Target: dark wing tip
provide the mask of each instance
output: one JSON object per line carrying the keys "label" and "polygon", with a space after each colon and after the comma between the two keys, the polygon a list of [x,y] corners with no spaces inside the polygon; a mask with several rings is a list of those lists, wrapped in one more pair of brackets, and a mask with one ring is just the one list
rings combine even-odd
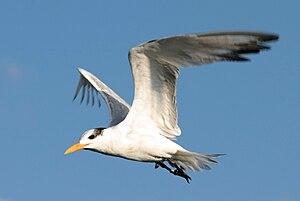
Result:
{"label": "dark wing tip", "polygon": [[259,37],[259,41],[262,42],[266,42],[275,41],[279,39],[279,35],[275,34],[260,34]]}
{"label": "dark wing tip", "polygon": [[77,94],[75,94],[72,100],[73,103],[77,97]]}
{"label": "dark wing tip", "polygon": [[253,41],[249,43],[241,44],[237,45],[238,49],[233,51],[232,54],[225,55],[224,58],[225,60],[230,61],[249,61],[250,59],[243,57],[240,56],[240,54],[245,54],[258,53],[263,50],[268,50],[272,48],[264,43],[269,42],[275,41],[279,39],[279,35],[275,34],[261,33],[254,33],[252,34],[256,37],[256,41]]}
{"label": "dark wing tip", "polygon": [[258,44],[250,44],[248,45],[241,45],[240,49],[236,51],[239,54],[245,54],[254,53],[258,53],[262,50],[268,50],[272,47],[266,45]]}
{"label": "dark wing tip", "polygon": [[221,57],[226,61],[233,61],[244,62],[249,61],[249,59],[245,57],[241,57],[240,55],[236,54],[230,54],[226,55],[222,55]]}

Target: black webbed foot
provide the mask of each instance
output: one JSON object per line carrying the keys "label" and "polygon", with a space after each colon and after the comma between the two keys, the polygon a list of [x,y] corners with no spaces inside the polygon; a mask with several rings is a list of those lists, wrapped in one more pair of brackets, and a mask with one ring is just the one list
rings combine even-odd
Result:
{"label": "black webbed foot", "polygon": [[190,176],[185,173],[182,169],[176,169],[175,171],[174,169],[172,173],[175,175],[185,178],[188,183],[190,183],[190,180],[192,180]]}

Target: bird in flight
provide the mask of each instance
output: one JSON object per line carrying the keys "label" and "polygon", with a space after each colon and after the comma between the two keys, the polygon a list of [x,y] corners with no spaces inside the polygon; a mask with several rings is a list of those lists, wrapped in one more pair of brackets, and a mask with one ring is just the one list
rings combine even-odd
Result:
{"label": "bird in flight", "polygon": [[184,67],[196,66],[221,61],[249,61],[243,54],[256,53],[271,48],[265,43],[278,40],[278,35],[258,32],[215,32],[211,33],[180,35],[149,41],[131,49],[128,56],[134,80],[134,99],[132,105],[129,104],[91,73],[79,68],[80,78],[74,97],[75,100],[82,88],[81,103],[86,97],[87,105],[90,101],[93,106],[96,101],[100,105],[99,93],[109,108],[110,120],[108,128],[93,128],[83,133],[79,142],[67,149],[65,155],[82,149],[89,150],[108,155],[120,157],[131,160],[155,163],[155,168],[161,167],[173,174],[184,178],[189,183],[191,178],[186,172],[187,170],[198,171],[211,169],[210,165],[219,163],[215,160],[224,154],[202,154],[189,151],[178,144],[174,141],[181,133],[178,123],[178,115],[176,105],[176,82],[179,75],[179,70]]}

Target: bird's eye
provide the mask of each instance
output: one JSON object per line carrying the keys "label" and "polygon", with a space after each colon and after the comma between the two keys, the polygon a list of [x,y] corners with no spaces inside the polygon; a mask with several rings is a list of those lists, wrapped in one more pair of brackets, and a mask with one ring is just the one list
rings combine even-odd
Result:
{"label": "bird's eye", "polygon": [[95,138],[95,135],[90,135],[88,138],[91,140]]}

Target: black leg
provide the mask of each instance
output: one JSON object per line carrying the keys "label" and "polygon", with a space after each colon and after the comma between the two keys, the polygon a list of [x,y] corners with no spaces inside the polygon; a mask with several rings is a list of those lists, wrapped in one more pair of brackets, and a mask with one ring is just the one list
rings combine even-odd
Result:
{"label": "black leg", "polygon": [[177,169],[173,170],[166,165],[162,162],[156,162],[155,167],[156,168],[161,167],[167,170],[174,175],[175,175],[185,178],[188,183],[190,183],[191,177],[190,177],[185,173],[183,168],[178,166],[176,163],[170,160],[167,160],[170,165],[175,168]]}
{"label": "black leg", "polygon": [[155,167],[156,168],[161,167],[167,170],[168,170],[171,174],[173,170],[166,165],[162,162],[156,162]]}
{"label": "black leg", "polygon": [[180,167],[175,163],[177,162],[171,161],[170,159],[166,160],[168,161],[168,163],[173,167],[177,169],[172,171],[174,171],[174,175],[177,175],[182,177],[185,178],[188,183],[191,183],[188,181],[192,180],[190,176],[185,173],[184,168],[183,169],[180,165]]}

